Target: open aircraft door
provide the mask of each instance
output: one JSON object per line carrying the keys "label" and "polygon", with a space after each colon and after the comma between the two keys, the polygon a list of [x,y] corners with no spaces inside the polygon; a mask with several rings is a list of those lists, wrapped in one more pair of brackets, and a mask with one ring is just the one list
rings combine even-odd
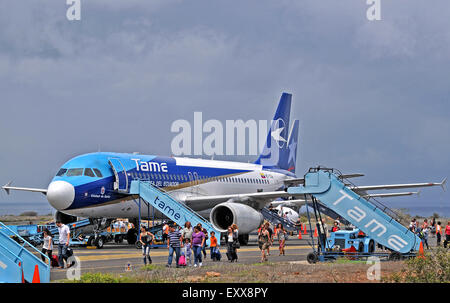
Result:
{"label": "open aircraft door", "polygon": [[120,192],[128,192],[128,177],[125,169],[123,165],[118,158],[109,158],[108,162],[112,168],[113,171],[115,176],[114,189],[114,190],[118,190]]}

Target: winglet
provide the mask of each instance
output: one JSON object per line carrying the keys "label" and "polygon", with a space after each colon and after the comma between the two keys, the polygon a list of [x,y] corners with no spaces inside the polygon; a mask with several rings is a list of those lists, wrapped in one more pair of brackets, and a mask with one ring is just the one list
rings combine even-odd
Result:
{"label": "winglet", "polygon": [[8,195],[10,194],[10,190],[9,187],[12,183],[12,181],[9,182],[5,185],[2,187]]}
{"label": "winglet", "polygon": [[420,196],[421,192],[420,190],[416,192],[417,196]]}
{"label": "winglet", "polygon": [[445,193],[446,190],[447,176],[441,183],[440,185]]}

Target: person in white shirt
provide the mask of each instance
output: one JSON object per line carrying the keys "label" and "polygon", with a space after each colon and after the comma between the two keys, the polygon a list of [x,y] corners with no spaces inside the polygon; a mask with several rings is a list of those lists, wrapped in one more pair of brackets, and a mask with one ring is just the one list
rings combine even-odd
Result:
{"label": "person in white shirt", "polygon": [[45,254],[40,256],[45,263],[45,259],[44,255],[46,254],[47,254],[51,261],[52,258],[53,242],[50,231],[46,228],[43,232],[43,244],[42,253]]}
{"label": "person in white shirt", "polygon": [[[67,260],[67,250],[69,246],[70,234],[70,230],[68,226],[64,224],[63,225],[61,221],[57,221],[56,224],[58,228],[59,234],[58,255],[59,263],[59,267],[57,268],[63,269],[64,267],[64,260]],[[67,268],[71,267],[67,264]]]}

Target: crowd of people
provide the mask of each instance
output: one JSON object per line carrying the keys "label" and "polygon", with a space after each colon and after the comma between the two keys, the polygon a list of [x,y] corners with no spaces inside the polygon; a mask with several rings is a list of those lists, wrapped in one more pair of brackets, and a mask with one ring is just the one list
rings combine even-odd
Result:
{"label": "crowd of people", "polygon": [[424,248],[430,249],[428,242],[429,236],[436,237],[437,246],[441,246],[443,236],[445,236],[443,243],[444,248],[447,248],[448,243],[450,243],[450,220],[443,231],[442,222],[438,221],[433,217],[428,223],[428,219],[424,219],[422,224],[415,218],[412,219],[409,226],[409,230],[410,230],[419,236],[422,240]]}
{"label": "crowd of people", "polygon": [[[171,267],[175,257],[175,267],[190,266],[201,267],[207,256],[206,248],[208,238],[210,241],[209,248],[211,261],[216,262],[221,260],[221,253],[218,244],[217,236],[214,231],[208,232],[200,223],[192,228],[191,222],[186,222],[183,228],[177,227],[166,223],[163,229],[163,241],[167,243],[169,253],[166,266]],[[259,227],[257,235],[258,246],[261,251],[261,257],[260,262],[267,262],[269,254],[275,238],[278,242],[279,256],[285,256],[285,248],[289,235],[281,223],[273,229],[267,220]],[[442,239],[445,249],[450,241],[450,221],[443,227],[440,221],[424,219],[421,225],[415,217],[410,222],[409,229],[420,237],[425,248],[430,249],[428,241],[430,235],[436,238],[437,246],[441,246]],[[65,268],[65,263],[70,255],[69,251],[70,231],[69,227],[57,220],[56,224],[59,233],[58,256],[57,261],[52,254],[53,248],[53,241],[52,236],[48,229],[43,230],[44,235],[42,253],[48,255],[52,262],[56,262],[59,268]],[[229,262],[238,262],[238,251],[240,247],[238,226],[234,224],[229,226],[225,235],[226,255]],[[150,249],[156,239],[146,226],[141,226],[139,240],[142,246],[143,261],[145,265],[152,264]],[[325,222],[319,222],[320,227],[327,233],[340,230],[340,220],[335,220],[330,232]],[[302,230],[302,224],[299,219],[296,225],[298,229]],[[73,264],[67,264],[68,269]]]}
{"label": "crowd of people", "polygon": [[[200,223],[193,227],[189,221],[185,223],[184,228],[176,228],[174,225],[170,226],[167,223],[167,236],[162,240],[167,239],[167,247],[169,250],[169,255],[166,267],[172,267],[173,260],[173,256],[175,253],[175,266],[178,268],[182,266],[189,266],[200,267],[203,265],[203,261],[207,256],[207,240],[209,239],[210,243],[209,245],[210,257],[213,262],[220,261],[221,259],[221,253],[218,244],[218,240],[213,230],[208,235],[208,232]],[[228,233],[225,238],[227,249],[227,253],[226,254],[229,262],[236,262],[238,258],[237,254],[237,250],[239,247],[238,232],[238,228],[236,224],[234,224],[228,228]]]}

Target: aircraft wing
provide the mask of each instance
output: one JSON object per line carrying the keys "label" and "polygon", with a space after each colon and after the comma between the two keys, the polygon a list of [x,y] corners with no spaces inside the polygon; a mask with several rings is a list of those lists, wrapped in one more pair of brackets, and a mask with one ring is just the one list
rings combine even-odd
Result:
{"label": "aircraft wing", "polygon": [[[286,198],[296,196],[283,191],[274,191],[272,192],[262,192],[242,194],[213,195],[211,196],[189,196],[184,199],[185,204],[196,211],[208,209],[213,207],[218,204],[225,202],[234,202],[246,204],[256,209],[262,209],[267,203],[273,203],[278,198]],[[368,194],[367,191],[372,190],[383,190],[424,187],[437,186],[441,186],[445,191],[446,178],[441,183],[425,183],[405,184],[387,185],[365,186],[351,186],[350,188],[361,196],[370,197],[385,197],[406,196],[414,194],[417,192],[396,193],[380,194]]]}
{"label": "aircraft wing", "polygon": [[261,209],[268,203],[278,198],[285,198],[293,196],[284,191],[275,191],[273,192],[262,192],[243,194],[230,194],[226,195],[204,196],[198,196],[186,197],[184,200],[187,206],[197,211],[206,209],[211,208],[218,204],[229,201],[242,203],[250,205],[255,208]]}
{"label": "aircraft wing", "polygon": [[10,190],[26,191],[33,192],[39,192],[44,194],[45,196],[47,193],[47,189],[30,188],[20,187],[16,187],[10,186],[12,182],[10,182],[3,186],[2,185],[2,189],[4,189],[9,196]]}

